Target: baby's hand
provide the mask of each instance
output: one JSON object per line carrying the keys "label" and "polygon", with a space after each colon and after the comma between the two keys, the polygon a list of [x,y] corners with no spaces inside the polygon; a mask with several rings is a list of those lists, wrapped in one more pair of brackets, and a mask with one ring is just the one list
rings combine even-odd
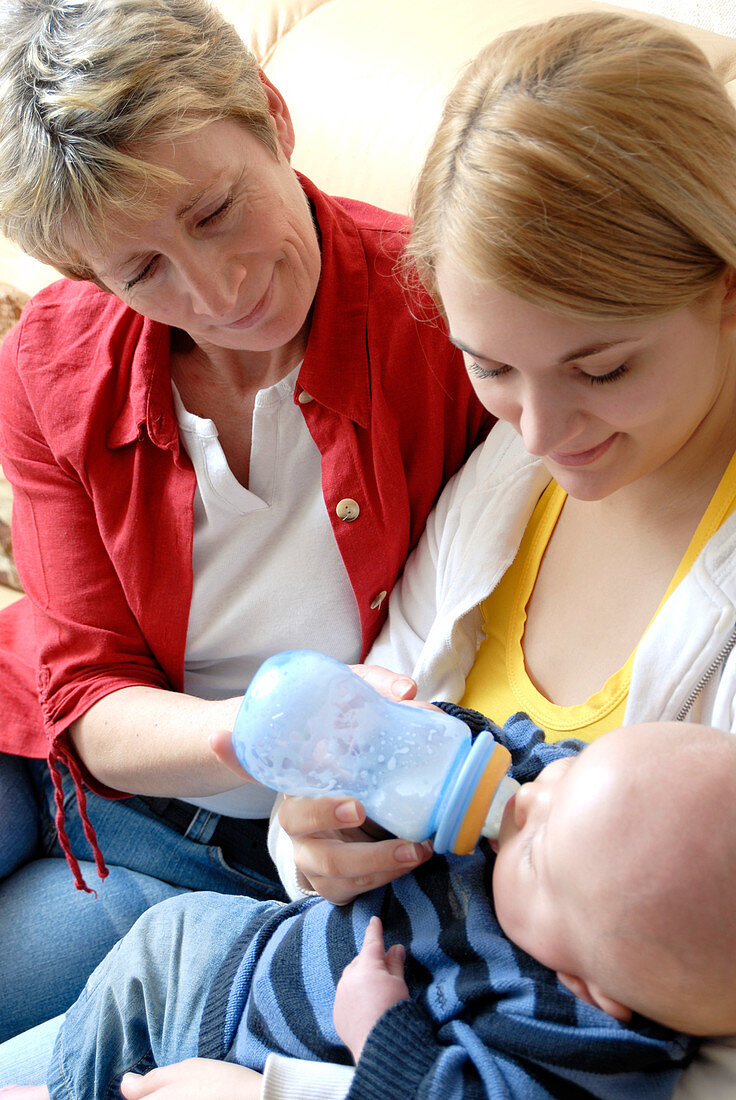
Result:
{"label": "baby's hand", "polygon": [[126,1073],[122,1079],[120,1090],[125,1100],[143,1100],[148,1097],[157,1100],[248,1100],[259,1100],[262,1093],[263,1078],[261,1074],[233,1063],[225,1063],[207,1059],[194,1058],[154,1070],[144,1075]]}
{"label": "baby's hand", "polygon": [[387,1010],[399,1001],[409,999],[409,992],[404,977],[405,948],[396,944],[385,952],[381,920],[374,915],[367,927],[361,951],[344,970],[337,987],[333,1015],[336,1031],[357,1062],[370,1031]]}

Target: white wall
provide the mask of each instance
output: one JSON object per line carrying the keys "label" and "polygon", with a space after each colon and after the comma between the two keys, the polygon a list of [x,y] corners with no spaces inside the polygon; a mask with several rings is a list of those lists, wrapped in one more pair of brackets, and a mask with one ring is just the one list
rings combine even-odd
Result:
{"label": "white wall", "polygon": [[736,37],[736,0],[614,0],[618,5],[648,12],[712,31]]}

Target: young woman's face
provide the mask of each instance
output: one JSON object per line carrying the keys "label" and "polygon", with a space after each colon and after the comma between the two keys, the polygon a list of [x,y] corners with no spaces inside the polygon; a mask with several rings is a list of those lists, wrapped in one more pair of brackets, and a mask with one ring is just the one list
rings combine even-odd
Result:
{"label": "young woman's face", "polygon": [[672,312],[651,322],[582,322],[551,313],[491,285],[472,280],[452,259],[442,257],[437,267],[438,284],[453,341],[464,353],[470,379],[484,407],[519,431],[528,452],[541,457],[554,478],[574,498],[597,501],[675,461],[678,473],[684,478],[726,440],[727,454],[736,446],[736,357],[733,340],[725,334],[720,319],[731,303],[725,278],[710,294],[707,304]]}
{"label": "young woman's face", "polygon": [[134,212],[109,235],[104,254],[90,257],[96,276],[116,295],[146,317],[186,331],[200,345],[251,351],[267,351],[286,346],[304,329],[320,277],[320,248],[308,203],[282,147],[278,158],[244,126],[230,120],[210,122],[190,135],[151,144],[144,150],[145,160],[178,173],[185,182],[159,188],[152,217],[142,218]]}

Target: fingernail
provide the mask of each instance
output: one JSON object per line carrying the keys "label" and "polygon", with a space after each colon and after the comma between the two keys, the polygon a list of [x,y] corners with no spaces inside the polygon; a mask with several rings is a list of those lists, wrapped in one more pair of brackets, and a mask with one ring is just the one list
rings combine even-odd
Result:
{"label": "fingernail", "polygon": [[355,801],[350,801],[339,804],[335,809],[335,817],[343,824],[357,825],[360,819]]}
{"label": "fingernail", "polygon": [[410,844],[406,843],[398,846],[394,851],[394,856],[397,861],[403,863],[418,862],[423,858],[424,852],[424,848],[422,844]]}
{"label": "fingernail", "polygon": [[397,699],[402,699],[413,690],[414,684],[412,680],[408,678],[399,678],[392,683],[392,692]]}

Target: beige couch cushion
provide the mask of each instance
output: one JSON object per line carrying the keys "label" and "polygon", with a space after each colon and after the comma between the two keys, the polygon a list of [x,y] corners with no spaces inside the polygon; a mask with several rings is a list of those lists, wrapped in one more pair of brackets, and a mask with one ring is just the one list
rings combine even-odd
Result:
{"label": "beige couch cushion", "polygon": [[[512,4],[482,0],[454,0],[443,3],[409,0],[337,0],[317,7],[270,50],[266,72],[286,97],[296,126],[296,146],[292,162],[326,190],[363,199],[392,209],[407,210],[413,183],[440,115],[443,102],[464,64],[486,43],[505,30],[560,13],[612,6],[589,0],[517,0]],[[731,93],[736,103],[736,40],[675,23],[698,42],[725,78],[731,78]],[[612,8],[634,14],[630,9]]]}
{"label": "beige couch cushion", "polygon": [[[594,0],[516,0],[513,4],[492,0],[312,0],[217,0],[219,6],[260,58],[268,74],[287,98],[295,123],[297,140],[293,163],[329,192],[357,197],[393,209],[408,210],[411,189],[446,96],[464,63],[485,43],[504,30],[558,13],[607,6]],[[24,256],[9,242],[0,238],[0,278],[32,293],[57,277],[54,270]],[[736,102],[736,40],[684,25],[680,29],[694,36],[731,84]],[[655,0],[640,0],[643,8]]]}

